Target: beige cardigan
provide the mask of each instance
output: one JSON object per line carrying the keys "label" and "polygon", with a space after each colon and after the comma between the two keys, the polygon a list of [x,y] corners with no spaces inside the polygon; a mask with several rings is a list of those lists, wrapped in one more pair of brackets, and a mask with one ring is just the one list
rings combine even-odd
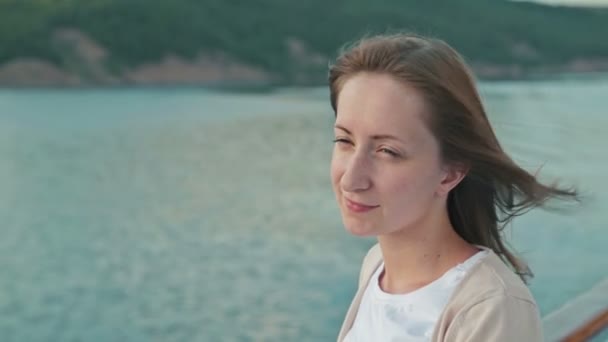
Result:
{"label": "beige cardigan", "polygon": [[[541,321],[537,306],[526,286],[516,274],[510,270],[494,252],[484,247],[479,248],[487,249],[490,253],[471,269],[455,290],[438,320],[432,338],[433,342],[533,342],[543,340]],[[382,261],[382,256],[380,248],[377,243],[369,251],[364,259],[360,274],[358,290],[348,310],[338,337],[338,342],[342,342],[353,324],[364,292],[371,277]]]}

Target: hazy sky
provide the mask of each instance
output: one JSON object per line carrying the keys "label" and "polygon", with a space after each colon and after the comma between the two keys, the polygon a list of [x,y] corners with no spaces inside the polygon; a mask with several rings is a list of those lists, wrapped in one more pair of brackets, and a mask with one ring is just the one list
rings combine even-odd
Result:
{"label": "hazy sky", "polygon": [[607,6],[608,8],[608,0],[533,0],[533,1],[546,3],[549,4],[556,4],[577,5],[581,5],[602,6]]}

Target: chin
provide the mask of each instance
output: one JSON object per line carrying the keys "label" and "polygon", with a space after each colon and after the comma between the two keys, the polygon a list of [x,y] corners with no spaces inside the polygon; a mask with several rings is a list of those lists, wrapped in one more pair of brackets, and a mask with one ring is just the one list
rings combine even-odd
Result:
{"label": "chin", "polygon": [[366,225],[356,224],[348,224],[346,223],[344,224],[346,231],[355,236],[362,237],[369,237],[376,236],[377,232],[371,227],[367,227]]}

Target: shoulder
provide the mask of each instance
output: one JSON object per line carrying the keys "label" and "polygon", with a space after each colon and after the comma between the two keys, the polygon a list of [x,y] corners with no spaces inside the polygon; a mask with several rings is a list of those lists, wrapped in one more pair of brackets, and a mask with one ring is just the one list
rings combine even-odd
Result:
{"label": "shoulder", "polygon": [[542,341],[542,327],[538,308],[528,288],[518,276],[506,266],[497,255],[491,252],[473,268],[454,293],[440,320],[442,335],[446,336],[446,340],[455,341],[480,341],[484,340],[501,341],[519,340],[532,341]]}
{"label": "shoulder", "polygon": [[503,292],[494,294],[473,303],[459,312],[445,331],[445,341],[493,341],[497,342],[518,341],[543,341],[541,318],[536,306],[533,302]]}
{"label": "shoulder", "polygon": [[537,306],[526,284],[492,251],[488,249],[488,255],[482,259],[477,266],[470,270],[470,274],[464,279],[459,290],[465,294],[471,295],[479,301],[489,297],[500,297],[511,298],[527,302],[535,306]]}

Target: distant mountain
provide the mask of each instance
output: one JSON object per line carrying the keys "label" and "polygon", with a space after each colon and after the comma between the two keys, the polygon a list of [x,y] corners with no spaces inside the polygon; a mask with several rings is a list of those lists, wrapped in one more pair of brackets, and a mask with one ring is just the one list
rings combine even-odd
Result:
{"label": "distant mountain", "polygon": [[406,30],[444,39],[463,53],[481,78],[515,78],[554,72],[608,70],[608,9],[557,7],[531,3],[494,0],[425,0],[379,0],[374,2],[359,0],[246,0],[0,0],[0,84],[8,86],[31,85],[213,84],[242,83],[318,84],[325,81],[327,64],[335,55],[341,45],[366,33]]}

